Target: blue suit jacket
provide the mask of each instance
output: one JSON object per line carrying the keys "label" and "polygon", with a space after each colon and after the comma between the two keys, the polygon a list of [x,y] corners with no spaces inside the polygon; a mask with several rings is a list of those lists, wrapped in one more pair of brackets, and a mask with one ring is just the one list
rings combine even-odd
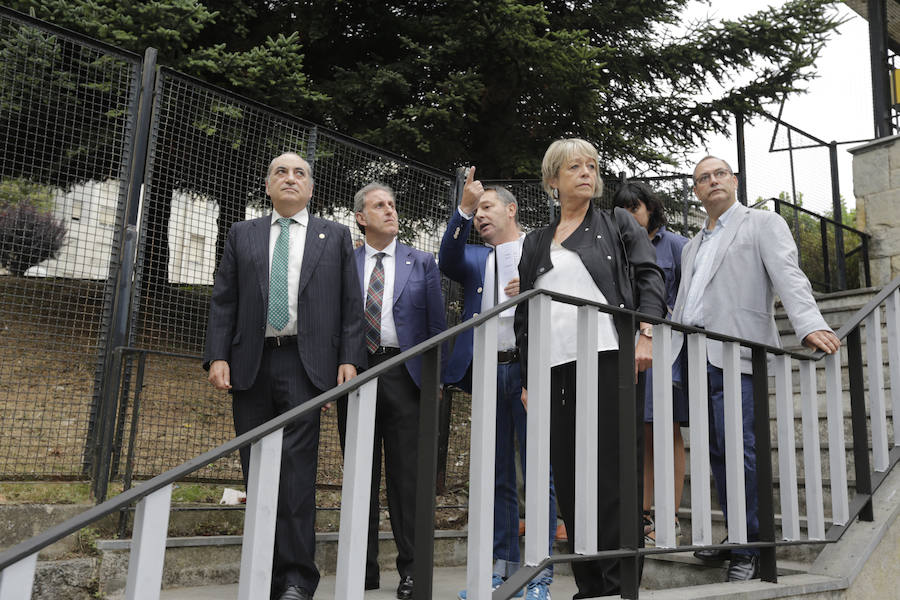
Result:
{"label": "blue suit jacket", "polygon": [[[473,220],[463,218],[457,209],[454,209],[441,243],[439,254],[439,266],[441,271],[451,279],[463,285],[464,297],[463,315],[462,320],[467,320],[481,311],[486,259],[491,252],[488,247],[481,245],[465,244],[473,224]],[[471,383],[462,381],[472,361],[473,351],[473,332],[471,329],[456,337],[454,348],[445,371],[444,382],[450,384],[458,384],[468,390]]]}
{"label": "blue suit jacket", "polygon": [[[310,216],[307,229],[298,290],[298,326],[297,347],[300,360],[314,386],[322,391],[336,386],[338,364],[354,364],[358,369],[366,366],[362,299],[360,295],[349,229],[334,222]],[[211,298],[204,359],[204,369],[214,360],[229,361],[232,388],[238,390],[248,389],[253,385],[259,370],[267,321],[269,277],[268,255],[271,215],[236,223],[229,232],[217,272]]]}
{"label": "blue suit jacket", "polygon": [[[432,254],[415,249],[398,241],[396,245],[395,268],[392,312],[401,350],[404,351],[442,332],[447,328],[444,303],[441,288],[441,278]],[[359,285],[364,299],[368,282],[364,281],[365,246],[355,249],[355,254]],[[406,362],[406,367],[417,386],[421,386],[421,357],[417,357]],[[442,364],[446,364],[446,352],[442,352]]]}

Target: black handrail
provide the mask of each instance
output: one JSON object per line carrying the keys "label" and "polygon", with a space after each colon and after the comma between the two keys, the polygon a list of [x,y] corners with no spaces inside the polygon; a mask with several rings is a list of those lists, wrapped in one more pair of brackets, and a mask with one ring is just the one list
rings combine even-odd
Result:
{"label": "black handrail", "polygon": [[[591,306],[602,312],[630,320],[664,324],[684,333],[704,333],[706,337],[724,342],[734,342],[752,349],[756,359],[768,354],[789,356],[798,360],[820,360],[825,354],[821,352],[796,351],[762,344],[682,324],[630,310],[539,289],[531,289],[429,339],[301,405],[207,452],[89,509],[78,515],[0,553],[0,571],[5,568],[90,524],[131,504],[205,466],[288,425],[308,412],[319,410],[322,406],[350,393],[387,371],[418,355],[436,351],[441,345],[465,331],[476,327],[505,311],[540,294],[548,295],[554,301],[581,306]],[[558,555],[542,561],[540,565],[523,567],[498,590],[500,597],[510,597],[544,566],[558,562],[606,557],[635,557],[650,554],[686,552],[701,548],[697,546],[682,546],[675,548],[628,548],[601,552],[595,555]],[[857,330],[862,320],[900,286],[900,277],[897,277],[860,310],[836,333],[842,339]],[[833,543],[839,538],[847,526],[834,526],[838,531],[836,535],[829,534],[826,540],[779,541],[770,539],[738,545],[742,547],[772,548],[778,546]],[[865,498],[856,497],[849,522],[871,505],[871,496],[885,477],[886,473],[873,479]],[[900,448],[891,450],[891,469],[900,457]],[[132,348],[118,347],[115,352],[121,353]],[[438,368],[438,362],[432,361],[433,370]],[[703,548],[727,547],[716,545]]]}

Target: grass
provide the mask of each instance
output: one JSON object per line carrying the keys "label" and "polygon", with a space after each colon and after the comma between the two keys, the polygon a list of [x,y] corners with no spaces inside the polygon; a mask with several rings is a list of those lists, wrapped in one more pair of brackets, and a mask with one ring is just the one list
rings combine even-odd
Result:
{"label": "grass", "polygon": [[[0,504],[92,504],[90,484],[86,482],[0,482]],[[222,485],[194,483],[177,483],[173,490],[172,503],[204,503],[217,504],[226,486]],[[112,483],[109,489],[110,499],[122,492],[122,483]]]}

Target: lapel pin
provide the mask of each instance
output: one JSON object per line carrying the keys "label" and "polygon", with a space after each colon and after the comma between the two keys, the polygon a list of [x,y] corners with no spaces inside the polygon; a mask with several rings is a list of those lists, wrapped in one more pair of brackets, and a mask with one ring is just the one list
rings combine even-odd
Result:
{"label": "lapel pin", "polygon": [[324,233],[320,233],[319,236],[320,239],[324,239],[325,238],[325,234]]}

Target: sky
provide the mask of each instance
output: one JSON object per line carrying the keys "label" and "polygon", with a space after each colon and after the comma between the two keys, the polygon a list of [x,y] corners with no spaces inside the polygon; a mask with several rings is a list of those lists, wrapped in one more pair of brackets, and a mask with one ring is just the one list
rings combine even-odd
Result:
{"label": "sky", "polygon": [[[869,59],[868,23],[840,2],[835,9],[847,20],[825,45],[816,63],[817,78],[807,84],[808,93],[791,97],[785,103],[782,120],[826,142],[870,139],[874,136]],[[792,189],[790,173],[790,155],[786,152],[769,153],[769,149],[775,124],[759,120],[745,127],[747,151],[748,200],[752,203],[759,197],[766,198],[776,196],[781,192],[802,194],[802,206],[821,214],[832,207],[828,148],[794,151],[795,184]],[[696,2],[685,15],[689,17],[703,17],[706,13],[716,19],[733,19],[765,8],[784,4],[784,0],[714,0],[709,3]],[[719,155],[737,168],[736,142],[733,133],[730,140],[720,136],[711,137],[706,146],[691,154],[692,164],[685,169],[690,172],[694,163],[707,154]],[[849,208],[855,206],[852,185],[852,156],[846,151],[861,143],[838,145],[840,190]],[[775,144],[787,145],[786,131],[781,131]],[[791,134],[794,146],[804,144],[804,137]],[[769,111],[776,116],[780,107],[774,104]]]}

